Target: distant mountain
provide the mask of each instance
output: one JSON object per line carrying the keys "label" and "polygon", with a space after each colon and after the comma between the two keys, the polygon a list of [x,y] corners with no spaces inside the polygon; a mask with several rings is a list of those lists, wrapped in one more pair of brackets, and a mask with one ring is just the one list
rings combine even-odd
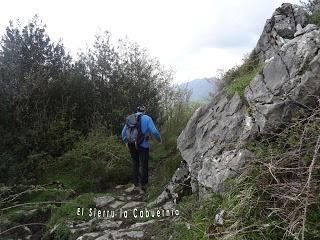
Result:
{"label": "distant mountain", "polygon": [[179,85],[180,87],[189,89],[193,92],[192,93],[190,100],[193,101],[202,101],[207,99],[210,93],[213,93],[216,89],[216,84],[215,86],[216,78],[203,78],[201,79],[196,79]]}

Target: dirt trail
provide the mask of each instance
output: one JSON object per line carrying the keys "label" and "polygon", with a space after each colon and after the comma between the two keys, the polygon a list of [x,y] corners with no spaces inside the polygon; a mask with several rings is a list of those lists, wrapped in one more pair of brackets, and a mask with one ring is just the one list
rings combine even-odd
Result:
{"label": "dirt trail", "polygon": [[159,223],[177,217],[172,206],[163,206],[158,208],[147,206],[146,198],[146,194],[140,194],[134,190],[134,186],[117,185],[111,195],[107,195],[95,198],[96,208],[86,209],[83,210],[84,214],[91,214],[90,217],[93,217],[88,221],[76,221],[68,222],[67,225],[74,237],[77,236],[76,240],[93,239],[99,240],[130,239],[152,239],[147,229],[150,225]]}

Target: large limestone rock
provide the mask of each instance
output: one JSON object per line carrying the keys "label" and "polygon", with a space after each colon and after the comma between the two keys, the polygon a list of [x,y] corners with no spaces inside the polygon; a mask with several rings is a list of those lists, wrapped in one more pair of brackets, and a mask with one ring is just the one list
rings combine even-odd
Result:
{"label": "large limestone rock", "polygon": [[257,131],[251,117],[247,113],[246,107],[237,92],[229,101],[223,94],[218,94],[210,104],[198,109],[190,120],[186,127],[178,138],[177,144],[182,156],[188,165],[192,181],[191,182],[193,191],[197,191],[199,186],[209,188],[216,192],[223,193],[223,188],[222,183],[231,176],[236,176],[240,169],[251,155],[251,153],[243,147],[249,137],[253,135]]}
{"label": "large limestone rock", "polygon": [[276,9],[271,18],[267,20],[265,26],[255,49],[254,50],[258,57],[261,63],[270,58],[277,53],[280,48],[289,40],[294,38],[294,35],[297,30],[306,26],[308,21],[308,15],[306,11],[302,7],[297,5],[293,5],[289,3],[284,3],[277,9]]}
{"label": "large limestone rock", "polygon": [[285,121],[291,118],[292,112],[308,103],[309,96],[319,95],[320,89],[320,56],[319,52],[320,48],[320,32],[315,25],[308,25],[297,34],[295,38],[285,44],[273,58],[270,62],[267,63],[262,72],[255,77],[247,88],[245,96],[252,110],[253,115],[260,130],[260,132],[264,132],[275,127]]}
{"label": "large limestone rock", "polygon": [[222,187],[224,181],[235,176],[239,175],[239,169],[244,166],[246,160],[252,156],[251,152],[245,149],[238,150],[224,151],[221,155],[213,156],[207,156],[203,161],[203,165],[198,174],[198,181],[203,185],[211,188],[215,192],[223,194],[224,190]]}
{"label": "large limestone rock", "polygon": [[167,203],[167,205],[172,203],[172,201],[176,202],[180,200],[182,196],[184,196],[191,192],[190,178],[189,169],[187,163],[184,161],[182,161],[179,168],[176,171],[173,176],[171,180],[167,185],[165,189],[154,201],[149,203],[147,207],[152,207]]}
{"label": "large limestone rock", "polygon": [[193,192],[205,193],[208,189],[224,195],[224,184],[227,179],[237,177],[253,154],[245,148],[247,142],[251,139],[255,138],[257,134],[266,132],[290,120],[292,113],[309,104],[313,95],[320,96],[320,33],[318,27],[314,25],[307,25],[307,19],[305,11],[299,6],[288,4],[284,4],[278,8],[267,23],[255,50],[258,55],[260,62],[264,62],[264,66],[246,89],[243,99],[237,93],[230,99],[224,96],[222,92],[218,93],[213,99],[211,103],[198,109],[191,118],[178,139],[177,144],[183,158],[186,162],[189,174],[185,179],[191,178],[190,182]]}

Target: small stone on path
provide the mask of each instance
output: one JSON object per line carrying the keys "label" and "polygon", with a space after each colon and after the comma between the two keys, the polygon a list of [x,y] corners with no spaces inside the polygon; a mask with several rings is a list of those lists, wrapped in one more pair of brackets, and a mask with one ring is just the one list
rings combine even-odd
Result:
{"label": "small stone on path", "polygon": [[144,222],[136,223],[132,225],[131,225],[130,229],[143,227],[144,226],[155,223],[155,220],[151,220]]}
{"label": "small stone on path", "polygon": [[110,207],[116,209],[114,208],[118,208],[118,207],[123,205],[124,204],[126,203],[122,201],[115,201],[114,203],[110,204]]}
{"label": "small stone on path", "polygon": [[107,205],[111,202],[115,200],[115,198],[111,196],[107,195],[108,196],[103,196],[94,198],[94,201],[96,205],[96,207],[103,207]]}
{"label": "small stone on path", "polygon": [[131,193],[135,188],[135,186],[133,185],[124,190],[126,193]]}
{"label": "small stone on path", "polygon": [[77,238],[76,240],[81,240],[89,238],[94,238],[100,235],[102,233],[98,232],[93,232],[91,233],[86,233],[83,235]]}
{"label": "small stone on path", "polygon": [[105,220],[104,220],[102,222],[98,223],[98,227],[101,229],[114,228],[119,228],[122,223],[122,221]]}
{"label": "small stone on path", "polygon": [[138,202],[132,201],[133,202],[129,202],[125,204],[122,208],[123,209],[127,209],[136,207],[141,205],[145,203],[142,202]]}
{"label": "small stone on path", "polygon": [[123,196],[118,196],[118,199],[122,201],[126,201],[126,198]]}

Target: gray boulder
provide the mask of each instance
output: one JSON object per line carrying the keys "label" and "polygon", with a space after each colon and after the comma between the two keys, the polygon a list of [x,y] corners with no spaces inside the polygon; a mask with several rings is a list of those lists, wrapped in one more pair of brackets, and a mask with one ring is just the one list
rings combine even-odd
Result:
{"label": "gray boulder", "polygon": [[190,179],[189,169],[187,163],[184,161],[182,161],[179,168],[177,169],[172,178],[170,182],[166,185],[165,189],[154,201],[149,203],[148,207],[160,206],[158,205],[164,204],[169,200],[173,200],[175,203],[181,199],[181,197],[186,195],[191,192]]}
{"label": "gray boulder", "polygon": [[110,203],[115,200],[115,198],[111,196],[107,195],[105,196],[95,197],[93,201],[95,202],[96,207],[100,208],[103,207],[107,206]]}
{"label": "gray boulder", "polygon": [[267,20],[264,28],[256,47],[254,51],[258,56],[260,62],[262,63],[269,59],[276,54],[281,47],[289,40],[294,38],[294,35],[299,28],[298,26],[303,27],[307,26],[308,20],[308,14],[301,6],[295,5],[288,3],[284,3],[277,9],[276,9],[271,18]]}
{"label": "gray boulder", "polygon": [[[197,110],[179,137],[177,143],[177,145],[185,161],[187,162],[194,185],[199,184],[222,194],[223,190],[222,184],[228,177],[234,177],[250,155],[250,152],[244,148],[244,145],[256,130],[251,118],[247,113],[246,108],[238,93],[237,93],[229,100],[222,94],[216,95],[211,104],[202,107]],[[193,187],[192,190],[197,192],[197,188]]]}
{"label": "gray boulder", "polygon": [[245,91],[245,96],[252,110],[254,118],[261,132],[265,132],[290,119],[293,112],[307,104],[311,96],[319,95],[320,89],[320,75],[319,60],[320,56],[319,52],[320,46],[320,32],[315,25],[309,25],[299,31],[297,37],[284,44],[277,54],[273,58],[270,62],[267,63],[262,72],[255,77]]}
{"label": "gray boulder", "polygon": [[[247,142],[255,138],[257,134],[266,132],[277,127],[291,119],[293,113],[313,101],[312,96],[320,96],[320,31],[315,25],[307,25],[307,14],[301,7],[290,4],[284,4],[278,8],[267,23],[254,51],[258,54],[259,61],[264,63],[262,70],[254,77],[249,86],[245,89],[245,93],[242,99],[237,92],[230,100],[221,92],[216,94],[212,102],[198,109],[193,115],[177,140],[177,145],[186,164],[189,176],[185,176],[184,179],[190,178],[190,184],[193,192],[198,192],[201,196],[210,190],[223,195],[226,191],[224,184],[227,179],[234,178],[240,175],[248,160],[254,155],[245,148]],[[174,195],[170,190],[160,195],[166,200]],[[175,182],[171,180],[171,188],[175,189]]]}
{"label": "gray boulder", "polygon": [[241,172],[240,173],[241,168],[245,165],[245,161],[251,157],[252,153],[246,149],[242,149],[238,151],[237,150],[225,151],[220,155],[211,156],[207,156],[203,161],[203,166],[198,174],[198,181],[204,186],[209,187],[215,192],[222,194],[224,193],[223,184],[227,179],[238,176]]}

